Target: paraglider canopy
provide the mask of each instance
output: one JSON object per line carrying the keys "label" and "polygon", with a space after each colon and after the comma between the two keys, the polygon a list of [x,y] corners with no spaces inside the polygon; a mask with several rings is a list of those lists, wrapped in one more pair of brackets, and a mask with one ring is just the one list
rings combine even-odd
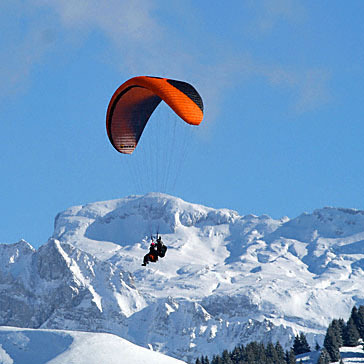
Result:
{"label": "paraglider canopy", "polygon": [[185,82],[164,78],[144,76],[138,76],[130,79],[120,86],[115,92],[110,101],[107,113],[106,124],[108,136],[115,149],[121,153],[127,154],[131,154],[136,147],[143,131],[149,119],[153,112],[162,100],[170,106],[177,115],[187,123],[193,125],[199,125],[203,118],[203,103],[201,97],[193,86]]}

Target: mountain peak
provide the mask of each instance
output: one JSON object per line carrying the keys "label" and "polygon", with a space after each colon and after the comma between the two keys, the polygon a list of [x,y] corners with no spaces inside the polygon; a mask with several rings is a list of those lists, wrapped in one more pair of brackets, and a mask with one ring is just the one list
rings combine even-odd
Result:
{"label": "mountain peak", "polygon": [[215,209],[196,204],[186,202],[181,199],[166,194],[156,193],[150,193],[143,196],[131,196],[121,199],[92,203],[82,206],[72,207],[57,215],[55,222],[55,230],[53,237],[62,241],[69,241],[75,245],[80,236],[97,241],[108,241],[116,244],[123,245],[127,242],[133,244],[140,242],[146,237],[157,234],[172,234],[180,227],[189,227],[199,225],[218,225],[232,222],[240,218],[236,211],[225,209]]}
{"label": "mountain peak", "polygon": [[[279,341],[288,348],[295,333],[304,332],[310,344],[321,343],[328,324],[333,318],[349,316],[352,306],[364,302],[362,287],[364,283],[364,213],[358,210],[327,207],[292,218],[274,219],[266,215],[259,216],[251,215],[240,216],[237,212],[227,209],[216,209],[186,202],[179,198],[159,193],[151,193],[144,196],[135,196],[72,207],[57,215],[54,234],[48,243],[35,252],[31,249],[25,250],[26,254],[14,254],[18,248],[3,249],[1,273],[4,281],[9,282],[18,289],[15,298],[7,291],[1,292],[1,307],[20,307],[15,323],[7,321],[8,311],[1,313],[2,324],[18,324],[23,321],[32,327],[61,328],[81,330],[107,331],[121,336],[137,344],[192,361],[202,352],[212,355],[223,349],[232,349],[236,345],[260,340]],[[168,248],[166,256],[145,267],[141,265],[144,255],[148,252],[151,235],[159,233]],[[29,308],[29,302],[41,302],[43,307]],[[19,297],[28,297],[27,301],[19,303]],[[28,247],[23,241],[20,247]],[[323,308],[334,307],[331,311]]]}

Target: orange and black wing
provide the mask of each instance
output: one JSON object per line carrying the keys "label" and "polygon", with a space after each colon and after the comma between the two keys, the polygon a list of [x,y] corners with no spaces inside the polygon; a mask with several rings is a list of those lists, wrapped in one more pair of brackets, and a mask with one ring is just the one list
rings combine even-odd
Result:
{"label": "orange and black wing", "polygon": [[203,103],[201,97],[193,86],[185,82],[163,78],[143,76],[138,76],[127,81],[118,88],[112,97],[108,107],[106,122],[108,136],[115,149],[122,153],[129,154],[133,152],[150,117],[153,112],[162,100],[168,104],[178,116],[191,125],[199,125],[203,118]]}

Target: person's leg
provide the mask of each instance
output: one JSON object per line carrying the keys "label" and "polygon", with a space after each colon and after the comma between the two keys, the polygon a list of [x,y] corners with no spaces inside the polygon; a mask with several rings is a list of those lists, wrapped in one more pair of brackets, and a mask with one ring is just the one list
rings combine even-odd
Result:
{"label": "person's leg", "polygon": [[144,256],[143,263],[142,265],[145,266],[148,264],[149,258],[149,254],[147,254]]}

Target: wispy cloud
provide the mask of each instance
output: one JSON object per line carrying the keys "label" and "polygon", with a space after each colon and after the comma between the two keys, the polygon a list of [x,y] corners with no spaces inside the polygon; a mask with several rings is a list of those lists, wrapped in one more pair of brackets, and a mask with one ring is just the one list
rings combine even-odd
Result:
{"label": "wispy cloud", "polygon": [[170,67],[178,68],[183,61],[182,57],[176,58],[176,50],[170,46],[171,42],[169,31],[158,19],[158,7],[154,2],[146,0],[110,0],[106,3],[95,0],[82,0],[75,2],[60,0],[52,2],[45,2],[41,0],[39,1],[57,14],[64,29],[72,35],[79,30],[85,35],[96,30],[104,35],[105,39],[110,42],[110,57],[114,57],[116,64],[127,73],[141,74],[165,71]]}
{"label": "wispy cloud", "polygon": [[64,27],[70,29],[87,29],[91,31],[96,28],[103,32],[117,46],[122,46],[127,42],[131,44],[135,43],[144,47],[149,44],[152,44],[161,37],[162,29],[152,15],[155,7],[152,2],[144,0],[110,0],[106,2],[101,2],[97,0],[80,0],[76,2],[72,2],[65,0],[61,0],[50,2],[39,0],[39,4],[43,4],[48,7],[53,9],[60,18]]}
{"label": "wispy cloud", "polygon": [[274,66],[270,65],[255,65],[254,68],[257,76],[263,76],[272,86],[285,88],[294,91],[296,100],[293,107],[297,112],[302,113],[310,111],[326,103],[331,99],[328,84],[330,78],[330,74],[326,69],[314,68],[305,69],[289,66],[284,67],[279,65]]}
{"label": "wispy cloud", "polygon": [[[34,67],[43,61],[45,54],[58,46],[52,37],[52,31],[57,28],[64,38],[71,40],[77,39],[81,44],[95,31],[102,35],[108,48],[108,57],[123,74],[132,76],[140,74],[163,75],[192,81],[203,95],[207,109],[207,116],[212,119],[219,113],[220,98],[224,88],[233,87],[249,78],[260,77],[273,87],[282,87],[292,90],[297,96],[295,109],[300,112],[308,111],[327,101],[329,93],[327,83],[330,73],[314,68],[299,69],[292,65],[288,66],[263,64],[250,52],[246,51],[242,53],[240,49],[231,45],[229,41],[217,43],[216,39],[201,28],[194,29],[194,34],[201,36],[201,40],[186,36],[183,31],[173,29],[163,17],[162,9],[158,3],[147,0],[110,0],[104,3],[97,0],[81,0],[77,1],[61,0],[50,1],[42,0],[19,2],[13,0],[13,9],[24,9],[18,14],[13,27],[21,28],[12,41],[8,41],[2,52],[2,58],[6,58],[0,78],[2,86],[1,93],[20,90]],[[296,21],[302,18],[305,11],[298,0],[264,0],[253,4],[256,24],[261,31],[267,32],[280,21]],[[190,15],[183,11],[184,21],[198,27],[197,16],[191,10]],[[26,25],[20,25],[25,14],[29,14]]]}
{"label": "wispy cloud", "polygon": [[[304,112],[314,109],[329,99],[328,82],[329,72],[315,68],[275,65],[263,65],[250,53],[241,54],[239,49],[232,51],[230,45],[218,44],[215,38],[202,37],[205,44],[200,48],[196,41],[183,39],[182,33],[174,33],[161,19],[161,9],[155,3],[148,0],[111,0],[105,5],[96,0],[79,1],[75,3],[64,0],[60,0],[51,3],[47,2],[58,14],[64,27],[71,29],[86,29],[90,31],[96,28],[104,33],[114,49],[114,58],[121,68],[132,74],[140,74],[171,75],[196,82],[206,101],[208,117],[214,118],[219,112],[219,99],[225,87],[230,87],[250,77],[262,77],[273,87],[281,87],[289,89],[296,94],[295,111]],[[268,32],[280,22],[301,23],[307,13],[299,0],[265,0],[261,2],[254,2],[256,23],[261,32]],[[183,12],[184,21],[197,27],[196,16],[191,10],[190,13]],[[214,53],[209,60],[202,53],[209,50]],[[196,34],[201,34],[202,29],[196,29]]]}
{"label": "wispy cloud", "polygon": [[276,26],[283,22],[294,24],[298,24],[303,22],[306,16],[306,11],[301,1],[299,0],[266,0],[256,1],[252,0],[247,3],[254,11],[254,15],[250,24],[250,30],[255,32],[253,33],[268,34]]}
{"label": "wispy cloud", "polygon": [[19,1],[15,0],[13,2],[5,1],[0,5],[0,19],[4,27],[2,33],[0,56],[1,61],[0,76],[0,97],[24,91],[27,87],[27,83],[33,67],[41,61],[43,57],[52,47],[52,37],[47,27],[37,22],[37,17],[33,10],[33,7]]}

